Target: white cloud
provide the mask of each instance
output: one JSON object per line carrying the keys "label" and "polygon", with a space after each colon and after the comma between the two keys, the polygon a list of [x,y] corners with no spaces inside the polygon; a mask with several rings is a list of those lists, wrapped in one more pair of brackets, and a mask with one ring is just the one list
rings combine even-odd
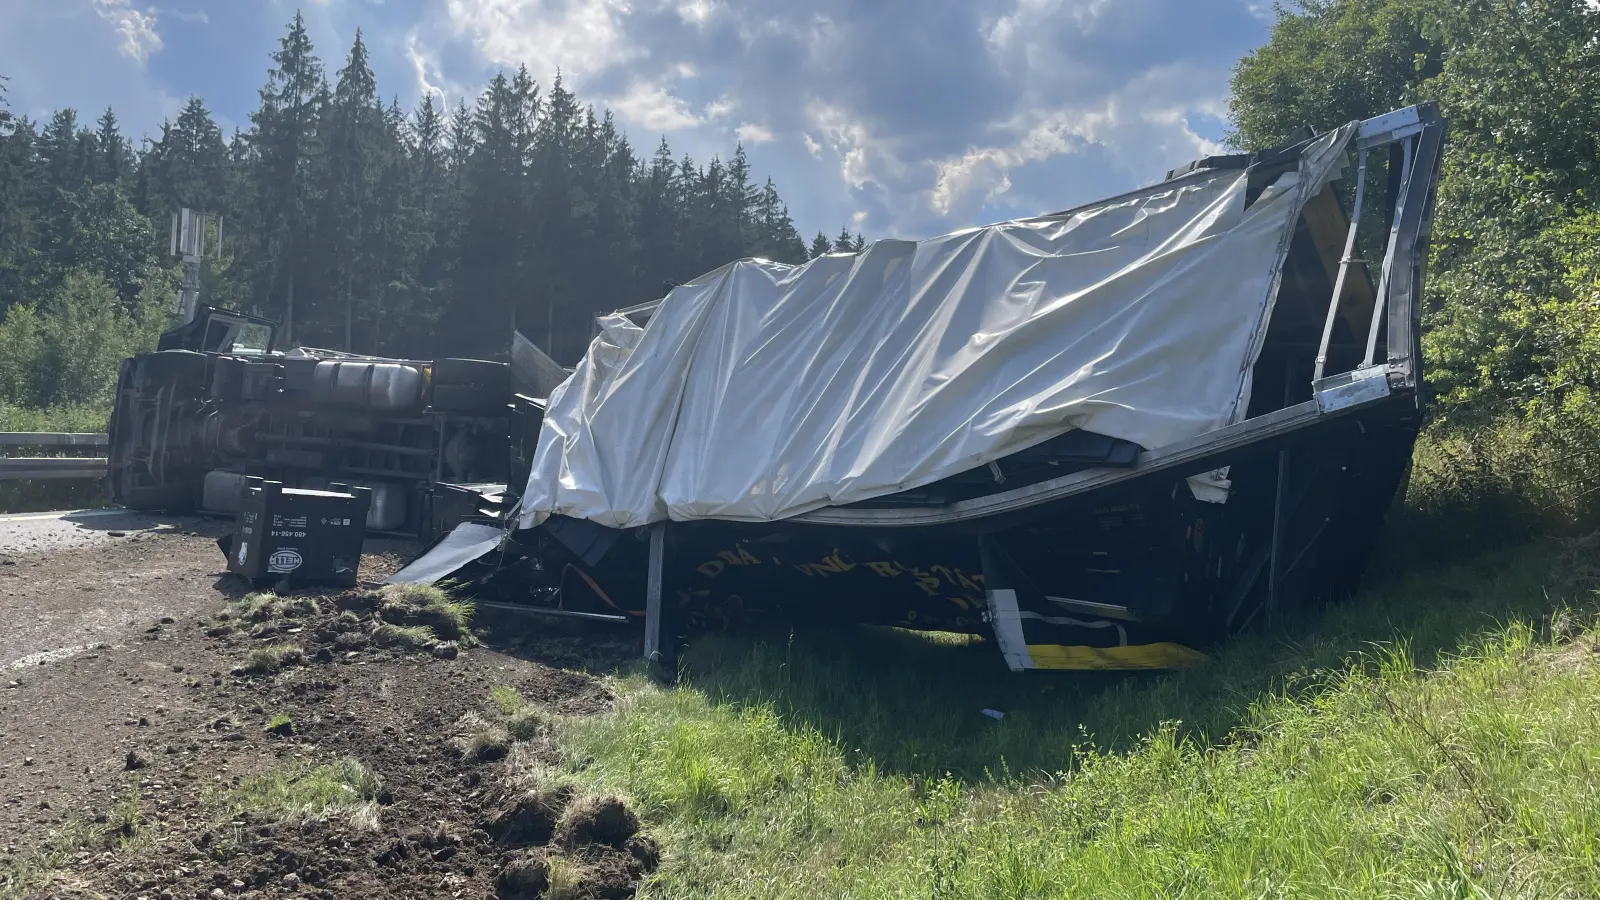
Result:
{"label": "white cloud", "polygon": [[728,95],[724,94],[704,107],[704,120],[712,121],[724,118],[737,108],[737,102]]}
{"label": "white cloud", "polygon": [[1223,148],[1193,131],[1188,120],[1194,114],[1212,115],[1222,101],[1217,97],[1186,98],[1181,87],[1206,80],[1185,66],[1164,66],[1142,73],[1093,107],[1029,111],[1000,129],[1012,137],[1006,143],[970,149],[960,156],[936,161],[936,181],[928,196],[929,208],[941,215],[963,217],[973,214],[982,204],[996,200],[1012,188],[1010,173],[1015,168],[1095,146],[1103,148],[1123,172],[1138,181],[1151,182],[1170,166],[1201,156],[1222,152]]}
{"label": "white cloud", "polygon": [[489,62],[509,67],[526,63],[537,78],[559,69],[576,84],[592,74],[645,55],[641,45],[624,40],[619,21],[632,11],[627,0],[575,0],[556,4],[541,0],[447,0],[446,15],[455,34],[470,41]]}
{"label": "white cloud", "polygon": [[716,10],[716,5],[710,0],[686,0],[677,5],[676,9],[678,14],[684,22],[702,26],[712,17]]}
{"label": "white cloud", "polygon": [[974,149],[958,159],[936,163],[937,177],[929,196],[929,208],[942,216],[949,216],[959,204],[972,209],[1010,190],[1009,168],[1022,160],[1012,151],[1000,148]]}
{"label": "white cloud", "polygon": [[1071,19],[1079,32],[1089,30],[1110,6],[1110,0],[1017,0],[1016,6],[1011,13],[998,17],[989,30],[988,38],[997,50],[1007,51],[1020,42],[1031,42],[1042,29],[1055,28],[1065,19]]}
{"label": "white cloud", "polygon": [[611,107],[626,120],[650,131],[658,132],[681,130],[698,124],[703,120],[691,112],[684,100],[668,92],[664,87],[643,81],[636,81],[630,87],[627,93],[611,102]]}
{"label": "white cloud", "polygon": [[735,130],[736,138],[743,143],[753,145],[771,142],[775,139],[771,129],[765,125],[757,123],[741,123]]}
{"label": "white cloud", "polygon": [[452,76],[469,94],[485,69],[525,66],[543,82],[558,68],[583,100],[610,107],[633,135],[669,132],[675,152],[699,159],[728,154],[733,137],[762,149],[754,161],[776,179],[799,223],[838,222],[861,210],[882,234],[928,235],[993,214],[985,205],[1016,209],[1057,208],[1119,191],[1211,149],[1218,121],[1225,119],[1228,73],[1239,54],[1267,35],[1259,18],[1261,0],[745,0],[443,0],[411,28],[421,44],[409,42],[393,57],[422,93],[457,95]]}
{"label": "white cloud", "polygon": [[[853,119],[844,109],[819,101],[814,101],[806,108],[809,121],[842,157],[840,173],[846,184],[859,190],[874,179],[867,147],[872,141],[864,124]],[[892,158],[886,158],[885,162],[892,162]]]}
{"label": "white cloud", "polygon": [[150,54],[157,52],[162,48],[162,40],[156,29],[156,19],[153,13],[144,12],[134,8],[128,0],[93,0],[95,10],[101,18],[114,25],[123,39],[119,49],[123,54],[141,64],[147,61]]}
{"label": "white cloud", "polygon": [[439,77],[439,68],[437,63],[421,48],[417,33],[413,31],[406,35],[405,44],[406,56],[412,67],[419,95],[424,97],[429,96],[436,96],[443,100],[447,99],[445,93],[432,79]]}

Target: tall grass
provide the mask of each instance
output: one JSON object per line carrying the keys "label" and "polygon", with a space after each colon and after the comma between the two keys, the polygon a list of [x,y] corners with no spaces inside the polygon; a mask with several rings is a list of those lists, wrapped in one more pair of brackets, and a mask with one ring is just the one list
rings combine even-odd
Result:
{"label": "tall grass", "polygon": [[109,406],[102,404],[85,404],[63,405],[47,409],[33,409],[13,405],[0,401],[0,432],[78,432],[91,433],[104,432],[109,425]]}
{"label": "tall grass", "polygon": [[1496,414],[1462,413],[1433,422],[1418,440],[1403,508],[1390,532],[1406,561],[1465,557],[1488,549],[1520,543],[1535,535],[1584,533],[1600,527],[1600,403],[1587,392],[1573,390],[1558,399]]}
{"label": "tall grass", "polygon": [[1600,892],[1600,814],[1594,774],[1600,764],[1600,669],[1589,660],[1594,641],[1555,605],[1584,592],[1551,573],[1556,551],[1544,544],[1391,581],[1309,623],[1239,640],[1204,669],[1159,675],[1010,675],[992,647],[883,632],[723,639],[696,647],[676,690],[627,679],[618,709],[604,717],[562,721],[555,734],[578,776],[596,789],[629,795],[666,840],[667,862],[645,891],[656,897],[1352,897],[1592,896]]}

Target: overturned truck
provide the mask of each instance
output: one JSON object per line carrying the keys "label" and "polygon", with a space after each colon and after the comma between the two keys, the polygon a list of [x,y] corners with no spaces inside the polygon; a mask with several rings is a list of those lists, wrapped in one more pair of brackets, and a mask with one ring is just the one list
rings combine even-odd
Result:
{"label": "overturned truck", "polygon": [[[1421,416],[1420,309],[1427,235],[1445,125],[1433,105],[1419,105],[1255,153],[1199,159],[1149,187],[1061,213],[820,257],[798,267],[742,259],[673,289],[658,301],[604,316],[588,352],[569,373],[528,352],[513,353],[507,398],[479,423],[506,464],[504,485],[438,475],[418,488],[430,499],[464,489],[479,499],[431,521],[445,536],[394,580],[457,579],[489,600],[540,613],[642,625],[645,657],[669,663],[682,635],[752,621],[866,623],[989,635],[1011,669],[1163,668],[1194,663],[1217,638],[1283,612],[1345,596],[1356,586],[1406,472]],[[438,447],[451,427],[448,414],[429,432]]]}
{"label": "overturned truck", "polygon": [[275,326],[268,320],[203,306],[192,321],[163,335],[157,351],[125,360],[120,371],[110,429],[110,480],[113,499],[131,508],[233,514],[241,507],[248,475],[264,476],[297,488],[322,489],[335,482],[372,488],[367,532],[423,538],[498,503],[508,474],[510,372],[506,363],[466,359],[411,360],[371,357],[314,348],[275,349]]}

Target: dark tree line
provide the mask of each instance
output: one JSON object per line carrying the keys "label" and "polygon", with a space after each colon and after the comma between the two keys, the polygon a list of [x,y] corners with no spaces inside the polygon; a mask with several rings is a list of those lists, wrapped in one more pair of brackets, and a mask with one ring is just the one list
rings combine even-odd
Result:
{"label": "dark tree line", "polygon": [[129,305],[152,283],[169,283],[168,232],[171,213],[183,206],[223,217],[222,256],[205,264],[203,300],[279,319],[295,343],[399,355],[505,355],[511,329],[519,329],[569,363],[587,347],[595,313],[659,297],[665,284],[687,280],[736,258],[755,255],[792,264],[834,249],[861,249],[861,235],[803,240],[770,178],[758,183],[740,146],[728,160],[676,158],[665,140],[643,160],[609,113],[580,103],[558,76],[542,86],[525,70],[496,76],[473,104],[444,110],[429,96],[412,112],[382,101],[360,34],[330,81],[298,13],[278,46],[248,129],[225,136],[198,97],[136,149],[109,108],[91,126],[67,109],[42,122],[0,116],[0,307],[36,306],[74,273],[96,273]]}

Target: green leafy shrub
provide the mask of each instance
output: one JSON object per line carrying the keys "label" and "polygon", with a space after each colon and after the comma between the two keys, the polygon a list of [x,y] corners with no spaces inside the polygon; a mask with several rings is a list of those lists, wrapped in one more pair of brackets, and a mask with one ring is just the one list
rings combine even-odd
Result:
{"label": "green leafy shrub", "polygon": [[[164,280],[150,283],[128,307],[103,277],[84,271],[73,271],[38,305],[20,304],[9,309],[0,325],[0,402],[33,410],[50,410],[62,406],[108,411],[121,361],[134,353],[154,349],[159,334],[166,326],[171,284]],[[93,420],[89,415],[79,412],[73,416]]]}

